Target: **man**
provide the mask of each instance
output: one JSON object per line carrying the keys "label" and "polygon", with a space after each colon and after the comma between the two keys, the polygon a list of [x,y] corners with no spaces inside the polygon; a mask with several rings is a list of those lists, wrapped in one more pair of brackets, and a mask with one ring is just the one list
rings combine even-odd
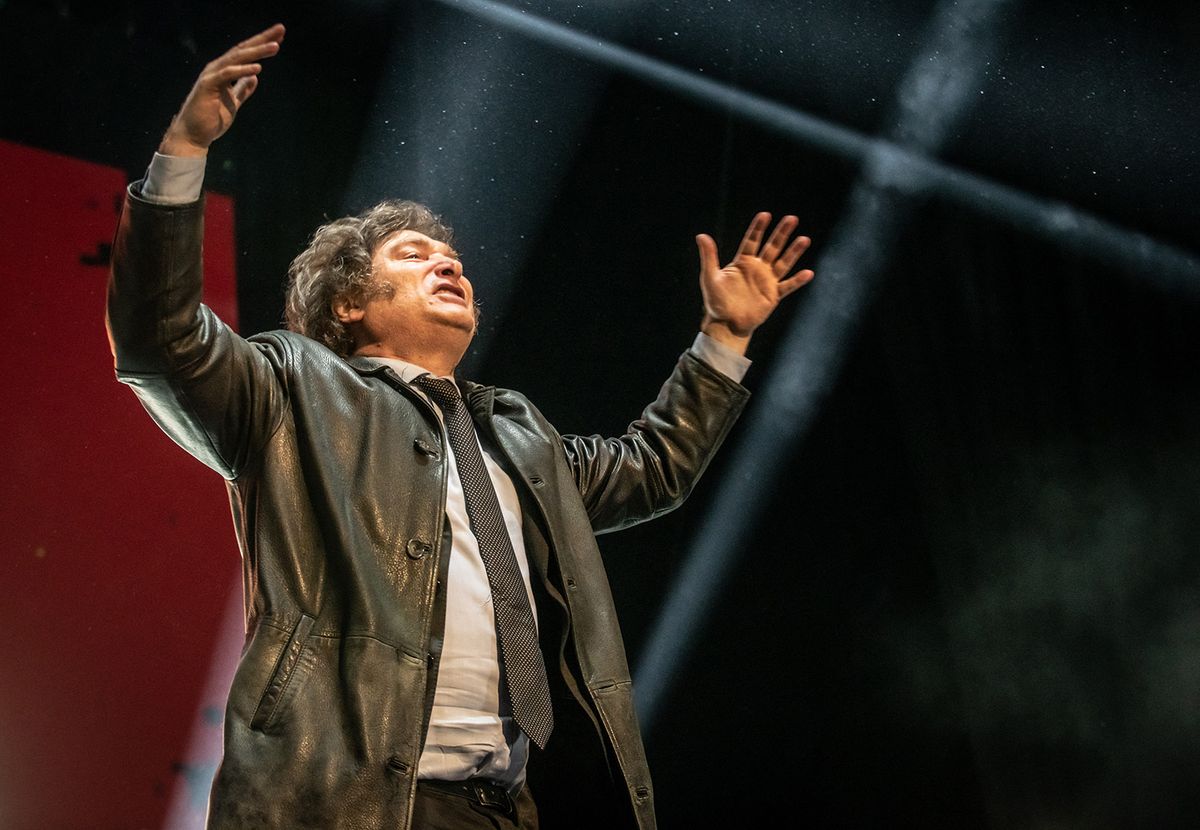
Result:
{"label": "man", "polygon": [[791,238],[797,219],[786,216],[763,242],[770,216],[756,215],[733,261],[721,269],[713,239],[697,236],[705,310],[702,330],[658,396],[623,437],[560,436],[521,395],[453,378],[476,329],[474,294],[444,225],[422,205],[395,201],[321,227],[291,268],[287,330],[240,339],[201,304],[202,179],[205,156],[255,90],[262,61],[278,52],[285,30],[279,24],[239,44],[205,68],[165,135],[145,180],[130,187],[116,239],[107,319],[118,373],[171,438],[226,478],[244,564],[248,641],[232,685],[225,720],[225,752],[208,807],[210,827],[430,828],[525,827],[655,827],[653,800],[619,629],[594,535],[659,515],[682,501],[741,410],[748,393],[739,385],[748,338],[784,297],[811,279],[811,270],[787,276],[809,241]]}

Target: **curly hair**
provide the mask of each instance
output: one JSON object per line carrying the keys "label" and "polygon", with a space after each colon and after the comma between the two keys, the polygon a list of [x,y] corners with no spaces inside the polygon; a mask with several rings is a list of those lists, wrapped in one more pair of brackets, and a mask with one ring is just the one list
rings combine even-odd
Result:
{"label": "curly hair", "polygon": [[308,247],[295,258],[289,267],[285,309],[286,322],[289,329],[318,341],[345,358],[354,352],[355,344],[352,334],[333,312],[333,303],[345,299],[360,302],[388,293],[389,286],[373,279],[372,260],[378,245],[400,230],[413,230],[448,245],[452,243],[453,230],[425,205],[407,200],[387,200],[355,216],[341,218],[320,226],[314,233]]}

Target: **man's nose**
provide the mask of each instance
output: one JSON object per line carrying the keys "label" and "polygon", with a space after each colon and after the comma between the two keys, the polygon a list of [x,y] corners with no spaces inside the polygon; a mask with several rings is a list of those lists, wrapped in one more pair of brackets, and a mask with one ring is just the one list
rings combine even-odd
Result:
{"label": "man's nose", "polygon": [[435,269],[437,274],[444,277],[456,279],[461,276],[461,263],[457,260],[445,257],[437,264]]}

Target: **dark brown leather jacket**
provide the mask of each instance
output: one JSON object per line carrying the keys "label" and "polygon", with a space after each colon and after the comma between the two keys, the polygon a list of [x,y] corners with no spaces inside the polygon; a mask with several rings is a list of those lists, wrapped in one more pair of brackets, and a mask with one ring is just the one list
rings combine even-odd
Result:
{"label": "dark brown leather jacket", "polygon": [[[133,185],[118,227],[108,299],[108,324],[119,380],[131,386],[149,413],[172,439],[227,480],[243,562],[248,640],[231,688],[225,719],[225,751],[209,803],[210,828],[407,828],[438,667],[449,547],[444,513],[447,458],[434,412],[389,369],[340,357],[309,338],[281,330],[241,339],[200,302],[203,202],[165,208],[143,201]],[[521,497],[527,545],[542,619],[542,642],[555,696],[556,730],[548,748],[561,784],[571,758],[592,754],[615,783],[606,792],[630,827],[655,826],[651,783],[634,711],[630,677],[610,590],[594,536],[668,512],[684,499],[745,403],[747,391],[686,352],[654,401],[620,438],[561,436],[524,397],[511,391],[469,384],[465,395],[483,440],[507,468]],[[580,816],[598,815],[596,805],[579,804]]]}

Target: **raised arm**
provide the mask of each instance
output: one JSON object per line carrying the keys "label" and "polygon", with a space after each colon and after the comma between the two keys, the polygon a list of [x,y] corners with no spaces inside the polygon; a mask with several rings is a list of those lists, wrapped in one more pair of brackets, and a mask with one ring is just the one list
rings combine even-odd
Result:
{"label": "raised arm", "polygon": [[[204,200],[166,205],[144,198],[137,183],[129,189],[115,239],[106,318],[118,379],[131,386],[154,420],[182,447],[229,479],[237,479],[277,422],[286,406],[283,364],[286,359],[284,341],[269,338],[256,345],[240,338],[201,303]],[[277,53],[284,27],[275,26],[233,48],[205,68],[164,137],[160,150],[170,155],[205,155],[208,146],[228,129],[237,112],[257,86],[258,59]]]}
{"label": "raised arm", "polygon": [[[616,438],[564,436],[564,447],[594,529],[599,533],[617,529],[654,517],[681,504],[713,457],[750,395],[737,381],[704,361],[694,350],[687,351],[653,403],[629,427],[625,434]],[[721,269],[714,240],[704,233],[696,238],[700,254],[700,283],[706,309],[701,331],[725,347],[743,355],[754,330],[769,318],[781,300],[811,280],[814,272],[807,269],[788,275],[811,241],[802,235],[788,243],[798,224],[796,216],[785,216],[763,244],[771,214],[759,212],[748,227],[734,259]]]}

